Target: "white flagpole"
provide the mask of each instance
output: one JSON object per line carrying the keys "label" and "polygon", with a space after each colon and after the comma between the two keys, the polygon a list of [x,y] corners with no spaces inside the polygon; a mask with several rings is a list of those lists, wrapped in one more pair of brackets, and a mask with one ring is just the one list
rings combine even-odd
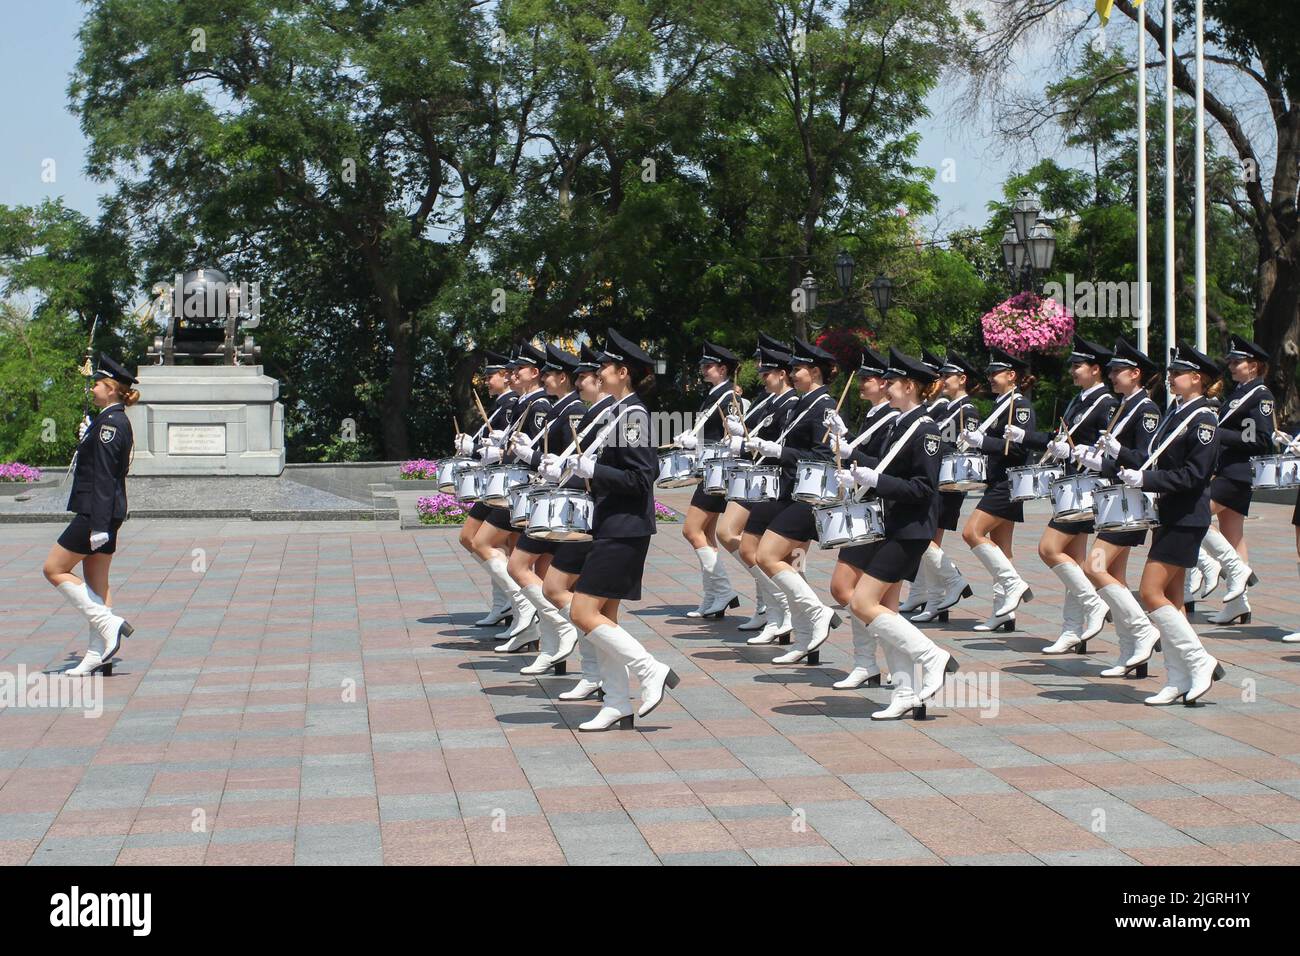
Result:
{"label": "white flagpole", "polygon": [[1139,350],[1148,353],[1149,337],[1149,305],[1147,239],[1147,170],[1146,135],[1146,68],[1145,45],[1145,12],[1140,3],[1137,7],[1138,82],[1137,187],[1137,255],[1139,330]]}
{"label": "white flagpole", "polygon": [[1175,56],[1173,18],[1173,0],[1165,0],[1165,223],[1165,339],[1166,353],[1162,365],[1167,363],[1169,353],[1176,345],[1175,282],[1175,191],[1174,176],[1175,170],[1174,87],[1173,72]]}
{"label": "white flagpole", "polygon": [[1206,274],[1205,128],[1204,107],[1204,55],[1203,0],[1196,1],[1195,47],[1196,74],[1195,121],[1195,298],[1196,345],[1203,353],[1207,347],[1206,313],[1207,309]]}

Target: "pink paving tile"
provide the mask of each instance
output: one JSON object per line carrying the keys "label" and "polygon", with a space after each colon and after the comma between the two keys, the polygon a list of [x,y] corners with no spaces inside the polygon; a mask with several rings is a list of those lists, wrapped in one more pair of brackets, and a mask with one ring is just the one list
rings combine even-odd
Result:
{"label": "pink paving tile", "polygon": [[294,858],[294,844],[287,842],[254,842],[256,843],[209,844],[203,859],[204,865],[252,866],[275,865],[292,865]]}
{"label": "pink paving tile", "polygon": [[656,824],[642,824],[639,828],[642,836],[655,854],[739,850],[740,846],[735,837],[722,825],[715,821],[688,821],[683,822]]}
{"label": "pink paving tile", "polygon": [[117,865],[125,866],[136,865],[159,866],[190,866],[203,864],[206,850],[206,845],[193,846],[147,847],[123,848],[117,859]]}

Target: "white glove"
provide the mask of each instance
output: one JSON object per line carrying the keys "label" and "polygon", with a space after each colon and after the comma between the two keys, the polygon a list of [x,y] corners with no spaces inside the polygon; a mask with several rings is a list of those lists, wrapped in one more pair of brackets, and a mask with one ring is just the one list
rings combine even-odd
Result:
{"label": "white glove", "polygon": [[846,458],[851,454],[850,443],[843,440],[842,436],[832,435],[830,439],[830,445],[832,452],[841,458]]}
{"label": "white glove", "polygon": [[491,464],[500,461],[503,455],[502,449],[496,446],[491,445],[484,448],[481,461],[485,464]]}
{"label": "white glove", "polygon": [[506,431],[502,430],[493,430],[488,433],[488,440],[493,444],[499,445],[504,437]]}
{"label": "white glove", "polygon": [[832,412],[827,415],[825,423],[832,434],[840,438],[848,432],[848,428],[838,413]]}
{"label": "white glove", "polygon": [[979,429],[962,431],[958,439],[958,443],[963,449],[970,450],[968,449],[982,450],[985,435],[983,431]]}
{"label": "white glove", "polygon": [[516,433],[513,438],[512,446],[512,450],[519,458],[531,458],[535,439],[521,433]]}
{"label": "white glove", "polygon": [[473,454],[475,443],[473,436],[466,434],[460,434],[455,437],[454,446],[457,455],[466,456]]}
{"label": "white glove", "polygon": [[1055,440],[1048,443],[1048,450],[1055,459],[1064,461],[1071,459],[1071,446],[1065,441]]}
{"label": "white glove", "polygon": [[673,443],[684,450],[693,450],[697,448],[698,444],[698,436],[688,432],[676,436]]}
{"label": "white glove", "polygon": [[594,477],[597,456],[584,454],[569,457],[566,461],[566,467],[571,468],[577,477],[588,479]]}
{"label": "white glove", "polygon": [[90,545],[92,552],[98,550],[109,542],[109,534],[106,532],[95,532],[90,535]]}
{"label": "white glove", "polygon": [[1103,456],[1101,452],[1085,449],[1082,454],[1076,456],[1076,460],[1083,466],[1088,469],[1099,472],[1103,469]]}
{"label": "white glove", "polygon": [[869,490],[875,488],[877,484],[879,475],[877,470],[863,466],[854,466],[851,470],[853,480],[858,484]]}
{"label": "white glove", "polygon": [[1142,488],[1143,480],[1143,474],[1142,470],[1124,468],[1119,470],[1119,476],[1122,482],[1129,487],[1137,489]]}
{"label": "white glove", "polygon": [[1109,457],[1117,459],[1121,450],[1122,446],[1119,440],[1112,435],[1106,435],[1101,440],[1105,454]]}
{"label": "white glove", "polygon": [[759,452],[763,457],[780,457],[782,450],[782,446],[780,443],[751,438],[746,441],[744,446],[746,450]]}
{"label": "white glove", "polygon": [[1024,429],[1018,426],[1009,424],[1005,428],[1003,433],[1004,437],[1014,443],[1022,443],[1026,434]]}
{"label": "white glove", "polygon": [[538,472],[544,480],[555,482],[559,482],[563,468],[563,463],[559,456],[552,454],[546,454],[542,458],[539,464]]}
{"label": "white glove", "polygon": [[842,494],[846,493],[851,490],[855,483],[852,468],[841,468],[836,472],[836,476],[838,485]]}
{"label": "white glove", "polygon": [[726,416],[726,429],[729,435],[734,436],[743,436],[745,433],[745,427],[740,417],[733,415]]}
{"label": "white glove", "polygon": [[1293,437],[1282,431],[1273,431],[1273,441],[1276,447],[1286,450],[1295,440]]}
{"label": "white glove", "polygon": [[745,440],[742,436],[734,435],[728,441],[728,449],[731,455],[738,456],[743,452],[745,444]]}
{"label": "white glove", "polygon": [[79,424],[77,433],[79,441],[83,439],[86,432],[92,423],[92,419],[88,416],[85,416]]}

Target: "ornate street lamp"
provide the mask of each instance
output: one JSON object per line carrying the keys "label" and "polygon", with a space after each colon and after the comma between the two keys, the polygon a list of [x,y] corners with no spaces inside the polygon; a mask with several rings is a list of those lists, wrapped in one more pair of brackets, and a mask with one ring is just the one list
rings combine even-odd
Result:
{"label": "ornate street lamp", "polygon": [[845,250],[841,250],[837,255],[835,261],[835,268],[837,280],[842,295],[847,295],[852,285],[855,264],[851,255]]}
{"label": "ornate street lamp", "polygon": [[1026,242],[1030,263],[1034,272],[1041,275],[1050,268],[1054,256],[1056,241],[1051,227],[1044,220],[1038,220],[1034,226]]}
{"label": "ornate street lamp", "polygon": [[876,306],[881,315],[882,320],[884,320],[892,300],[892,291],[893,283],[881,272],[869,285]]}
{"label": "ornate street lamp", "polygon": [[819,284],[810,271],[805,276],[801,283],[801,287],[804,291],[803,310],[806,315],[810,315],[816,310],[819,286]]}
{"label": "ornate street lamp", "polygon": [[1028,188],[1022,188],[1012,206],[1012,218],[1018,240],[1023,243],[1030,235],[1041,209],[1036,197]]}

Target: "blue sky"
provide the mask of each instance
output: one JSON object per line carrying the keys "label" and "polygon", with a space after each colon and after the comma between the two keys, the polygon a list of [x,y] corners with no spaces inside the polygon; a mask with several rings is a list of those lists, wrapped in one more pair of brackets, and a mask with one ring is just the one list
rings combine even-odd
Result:
{"label": "blue sky", "polygon": [[[0,127],[5,133],[0,144],[0,204],[33,204],[48,196],[62,196],[67,205],[93,216],[105,187],[84,175],[84,140],[76,118],[67,108],[68,79],[78,52],[76,33],[82,17],[82,5],[75,0],[0,0],[4,29],[0,31],[0,89],[7,91],[0,103]],[[933,188],[940,202],[936,218],[944,228],[985,223],[987,202],[1001,198],[1000,184],[1015,168],[1010,160],[991,154],[985,130],[954,122],[948,115],[943,91],[932,96],[932,117],[921,126],[922,140],[918,161],[939,170],[949,157],[955,162],[956,182],[945,182],[937,176]],[[52,173],[48,162],[53,161],[53,183],[42,179]]]}

